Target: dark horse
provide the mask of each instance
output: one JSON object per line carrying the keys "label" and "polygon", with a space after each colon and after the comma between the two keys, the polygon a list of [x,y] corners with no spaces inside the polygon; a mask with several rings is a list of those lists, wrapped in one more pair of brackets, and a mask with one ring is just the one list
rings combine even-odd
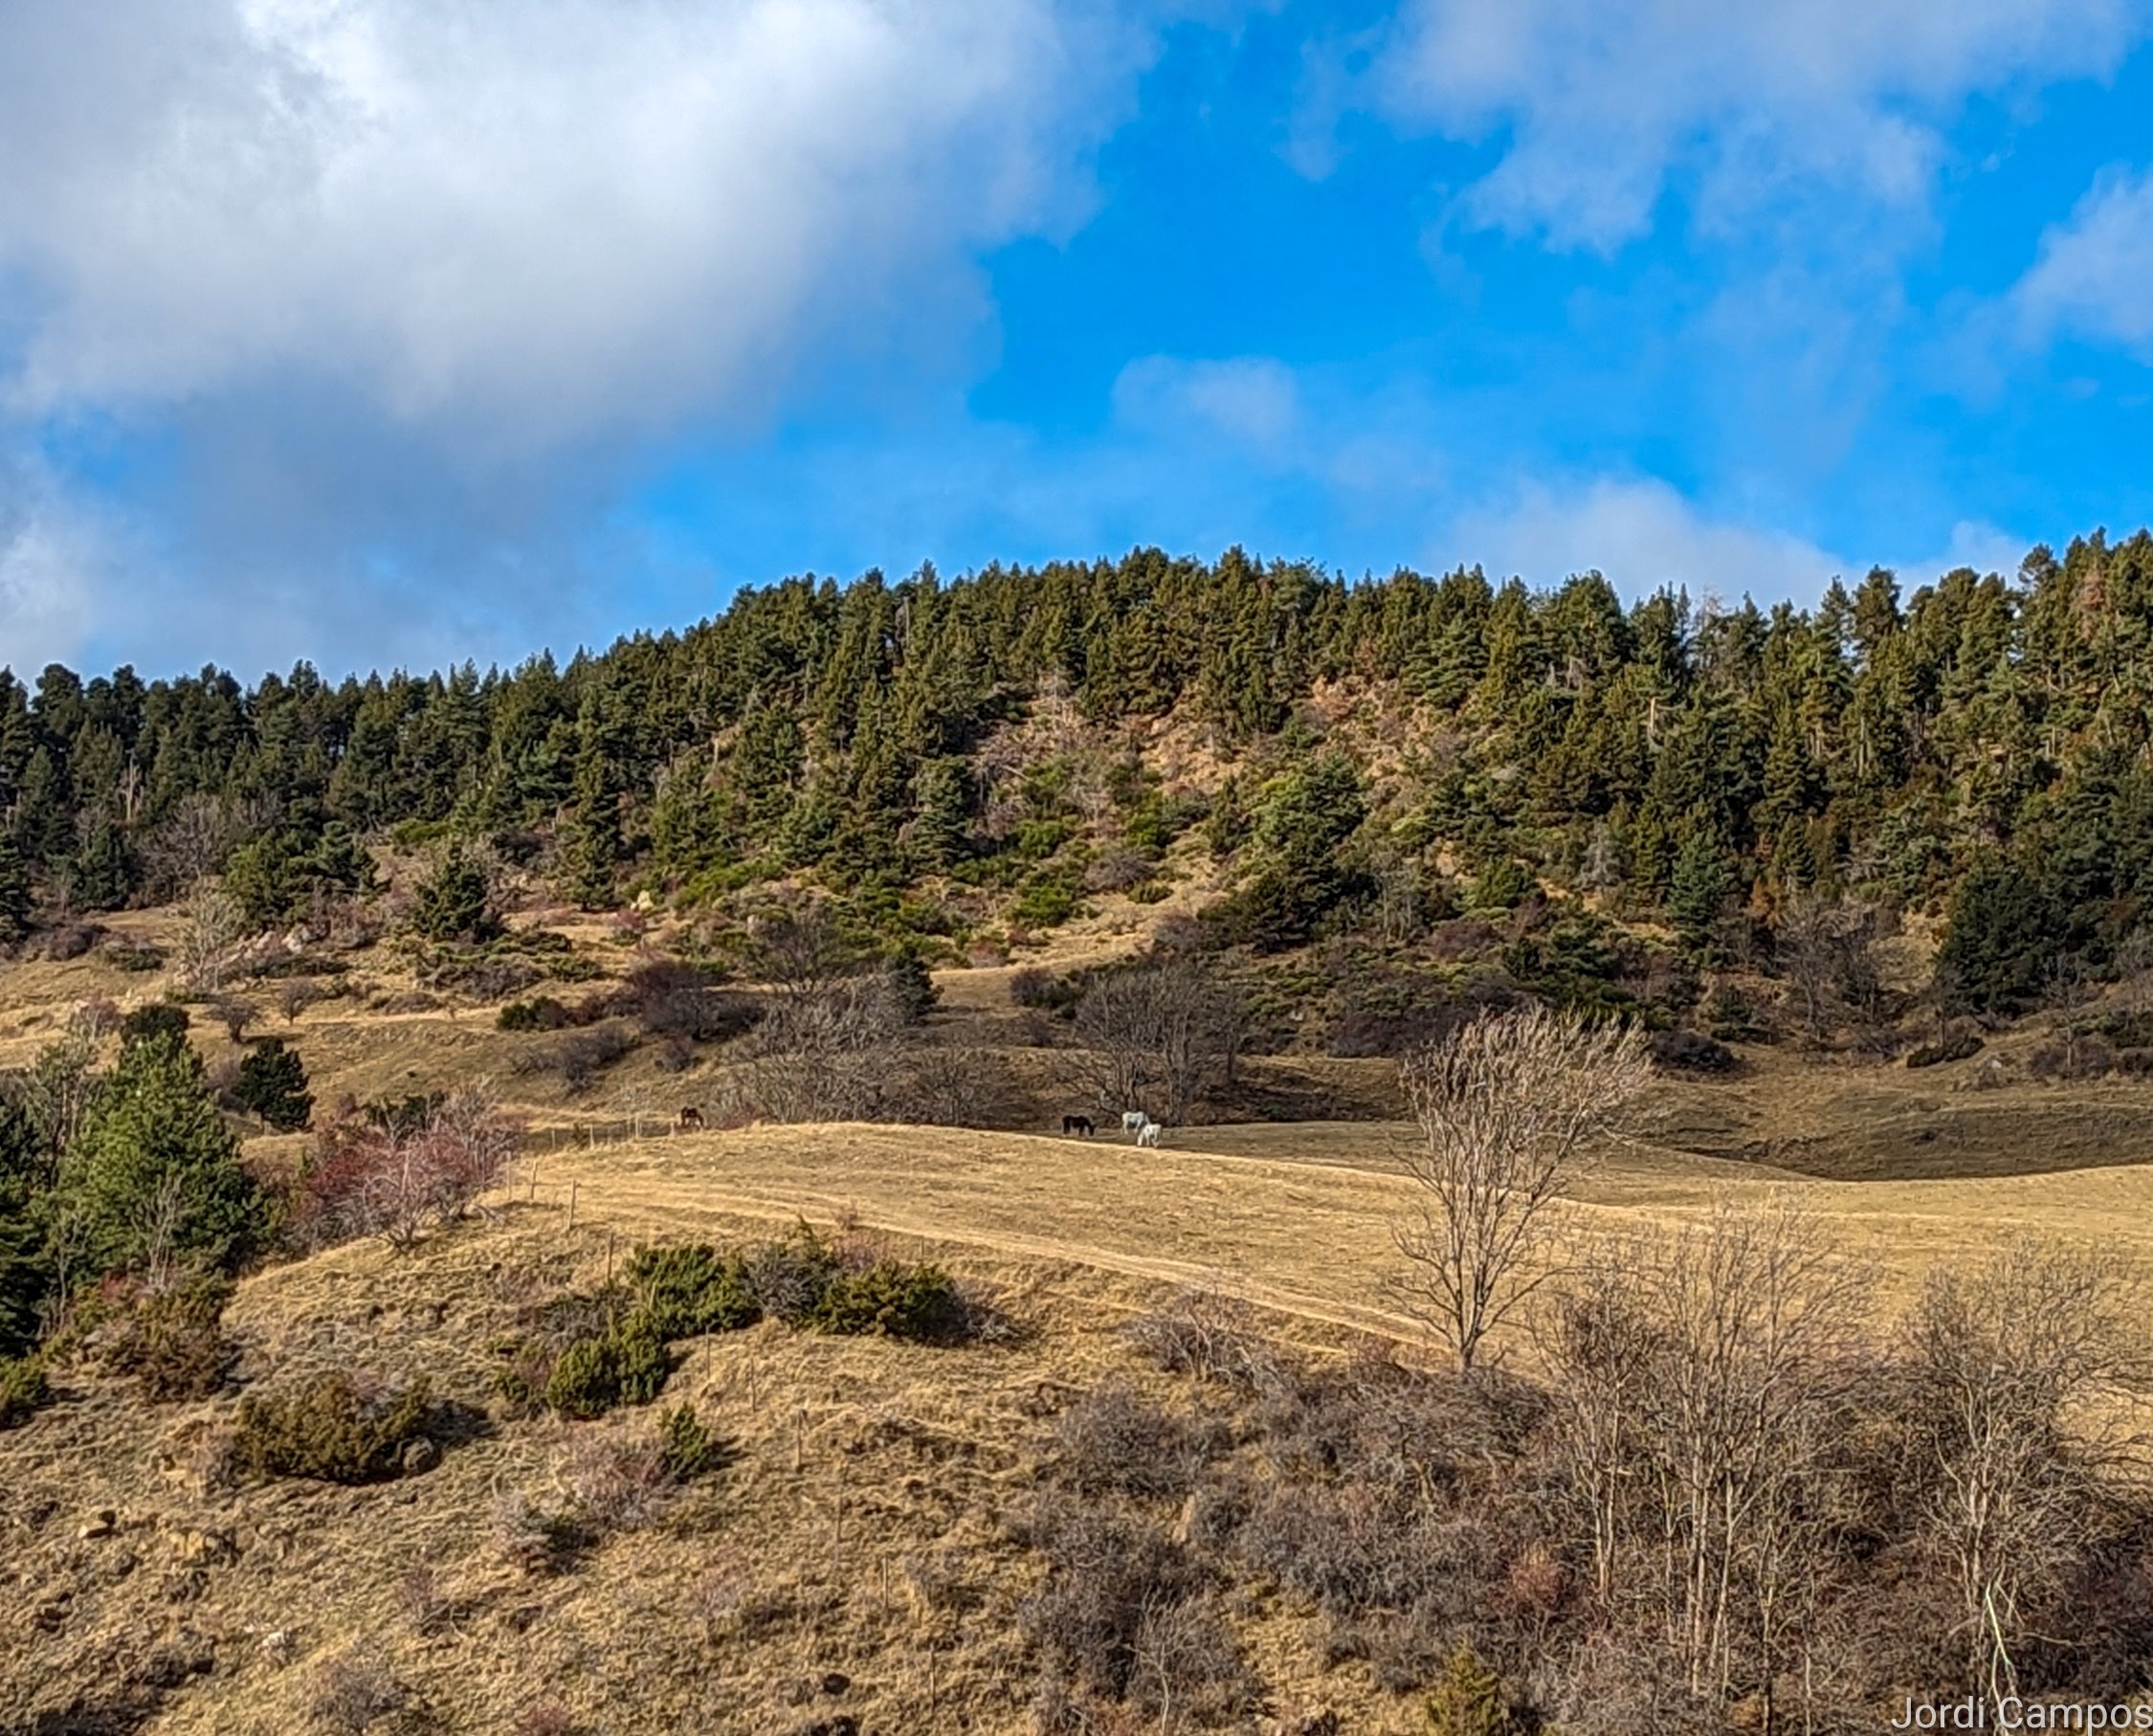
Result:
{"label": "dark horse", "polygon": [[692,1106],[680,1109],[677,1124],[678,1130],[685,1131],[693,1129],[699,1130],[703,1125],[703,1119],[699,1108]]}
{"label": "dark horse", "polygon": [[1078,1115],[1065,1115],[1062,1119],[1062,1130],[1064,1134],[1079,1134],[1084,1137],[1090,1138],[1095,1132],[1095,1124],[1089,1118]]}

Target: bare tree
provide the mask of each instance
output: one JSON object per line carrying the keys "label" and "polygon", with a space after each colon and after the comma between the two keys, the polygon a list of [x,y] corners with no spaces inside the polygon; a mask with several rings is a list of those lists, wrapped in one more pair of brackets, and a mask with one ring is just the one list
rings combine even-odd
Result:
{"label": "bare tree", "polygon": [[1809,1036],[1822,1038],[1836,1018],[1846,1013],[1866,1020],[1876,1017],[1882,991],[1875,950],[1879,917],[1873,906],[1806,892],[1790,898],[1777,933],[1779,964]]}
{"label": "bare tree", "polygon": [[55,1161],[72,1144],[100,1081],[95,1071],[98,1041],[86,1023],[73,1020],[63,1034],[40,1052],[22,1082],[22,1102],[38,1129],[50,1159]]}
{"label": "bare tree", "polygon": [[787,1123],[882,1119],[890,1106],[903,1050],[903,1017],[887,977],[879,972],[836,979],[811,988],[800,986],[781,994],[753,1035],[751,1055],[741,1075],[743,1093],[755,1115]]}
{"label": "bare tree", "polygon": [[1102,973],[1079,998],[1073,1022],[1074,1046],[1061,1064],[1073,1087],[1110,1111],[1143,1109],[1169,1124],[1183,1124],[1207,1090],[1230,1080],[1245,1034],[1245,1010],[1237,985],[1202,958],[1180,954],[1156,957]]}
{"label": "bare tree", "polygon": [[1588,1165],[1592,1141],[1607,1131],[1649,1078],[1648,1051],[1640,1032],[1625,1024],[1594,1024],[1535,1005],[1500,1014],[1485,1014],[1405,1058],[1399,1076],[1422,1136],[1405,1159],[1419,1191],[1414,1209],[1393,1233],[1409,1270],[1398,1286],[1404,1299],[1450,1346],[1461,1370],[1472,1369],[1486,1339],[1550,1276],[1551,1205]]}
{"label": "bare tree", "polygon": [[2048,960],[2043,972],[2042,1005],[2056,1015],[2054,1029],[2061,1052],[2063,1077],[2076,1078],[2080,1074],[2087,1030],[2084,1013],[2096,999],[2096,989],[2090,978],[2083,958],[2075,954],[2059,954]]}
{"label": "bare tree", "polygon": [[222,988],[233,951],[245,933],[245,918],[235,900],[216,881],[206,879],[197,882],[182,907],[177,951],[182,978],[187,984],[213,992]]}
{"label": "bare tree", "polygon": [[2102,1427],[2103,1400],[2144,1374],[2136,1347],[2143,1310],[2141,1284],[2116,1257],[2017,1239],[1979,1270],[1935,1272],[1909,1325],[1927,1489],[1924,1502],[1926,1528],[1953,1572],[1967,1684],[1995,1704],[2017,1691],[2015,1650],[2029,1635],[2033,1609],[2086,1545],[2099,1481],[2124,1444]]}
{"label": "bare tree", "polygon": [[1609,1611],[1632,1610],[1655,1627],[1691,1695],[1725,1699],[1739,1690],[1761,1696],[1765,1729],[1777,1728],[1777,1688],[1784,1678],[1812,1683],[1830,1542],[1823,1485],[1855,1382],[1854,1325],[1866,1282],[1862,1270],[1833,1256],[1802,1213],[1778,1206],[1761,1213],[1721,1212],[1680,1235],[1626,1241],[1564,1280],[1544,1341],[1558,1382],[1555,1438],[1573,1496],[1589,1513],[1597,1595]]}

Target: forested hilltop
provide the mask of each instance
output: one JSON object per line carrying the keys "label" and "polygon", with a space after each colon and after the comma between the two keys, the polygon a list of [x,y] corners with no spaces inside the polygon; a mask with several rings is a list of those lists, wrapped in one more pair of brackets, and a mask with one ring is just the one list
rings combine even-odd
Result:
{"label": "forested hilltop", "polygon": [[715,620],[557,663],[325,682],[306,664],[250,689],[223,672],[146,684],[127,669],[85,681],[55,664],[30,685],[0,673],[0,925],[18,939],[36,920],[174,899],[215,873],[259,924],[292,921],[371,883],[370,838],[419,846],[455,838],[593,908],[644,889],[691,908],[771,880],[817,883],[889,937],[1049,930],[1103,886],[1145,895],[1177,839],[1192,832],[1223,866],[1220,935],[1263,952],[1343,930],[1409,931],[1449,915],[1571,890],[1621,921],[1670,925],[1692,959],[1765,946],[1804,901],[1946,914],[1943,969],[1957,997],[1985,1012],[2030,1006],[2059,958],[2097,975],[2113,967],[2153,888],[2153,535],[2034,548],[2013,580],[1961,568],[1905,596],[1890,572],[1830,588],[1815,610],[1715,605],[1662,591],[1628,608],[1597,574],[1542,593],[1471,570],[1355,583],[1231,551],[1211,565],[1142,549],[1118,562],[985,570],[955,582],[800,579],[744,592]]}

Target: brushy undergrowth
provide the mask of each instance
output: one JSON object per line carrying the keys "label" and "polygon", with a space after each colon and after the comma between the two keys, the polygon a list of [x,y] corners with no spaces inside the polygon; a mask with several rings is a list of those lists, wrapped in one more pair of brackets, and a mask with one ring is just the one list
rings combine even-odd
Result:
{"label": "brushy undergrowth", "polygon": [[382,1481],[399,1475],[406,1448],[426,1436],[432,1398],[424,1379],[401,1392],[369,1393],[346,1371],[321,1373],[283,1395],[249,1395],[240,1402],[233,1442],[233,1464],[243,1473],[264,1478],[286,1477],[349,1484]]}
{"label": "brushy undergrowth", "polygon": [[835,1335],[888,1337],[946,1344],[970,1335],[975,1313],[945,1271],[931,1263],[901,1260],[822,1235],[803,1222],[785,1236],[729,1251],[702,1243],[645,1246],[629,1257],[621,1280],[597,1296],[560,1296],[541,1310],[530,1331],[494,1347],[503,1361],[496,1385],[510,1403],[588,1420],[623,1404],[646,1404],[659,1395],[677,1361],[671,1347],[680,1340],[746,1328],[768,1317],[798,1329]]}

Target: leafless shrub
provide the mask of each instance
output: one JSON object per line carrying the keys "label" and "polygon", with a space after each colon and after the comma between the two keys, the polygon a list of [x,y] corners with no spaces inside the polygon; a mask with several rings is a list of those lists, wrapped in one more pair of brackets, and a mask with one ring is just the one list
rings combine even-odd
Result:
{"label": "leafless shrub", "polygon": [[1109,1383],[1092,1391],[1063,1413],[1054,1430],[1055,1473],[1078,1492],[1092,1496],[1114,1493],[1151,1498],[1172,1498],[1187,1495],[1201,1471],[1205,1456],[1202,1443],[1187,1424],[1141,1399],[1121,1383]]}
{"label": "leafless shrub", "polygon": [[395,1593],[396,1603],[414,1634],[424,1636],[439,1633],[447,1626],[453,1608],[452,1602],[442,1590],[438,1576],[431,1569],[421,1566],[409,1569],[398,1582]]}
{"label": "leafless shrub", "polygon": [[411,1703],[411,1696],[376,1651],[362,1648],[348,1651],[323,1662],[316,1671],[309,1707],[318,1725],[337,1736],[360,1736],[379,1722],[402,1712]]}
{"label": "leafless shrub", "polygon": [[1276,1389],[1286,1373],[1276,1347],[1259,1331],[1253,1309],[1237,1300],[1201,1289],[1185,1289],[1165,1307],[1135,1318],[1122,1329],[1133,1345],[1164,1370],[1189,1373],[1246,1392]]}
{"label": "leafless shrub", "polygon": [[551,1061],[570,1095],[579,1095],[590,1088],[598,1073],[632,1052],[634,1041],[623,1027],[608,1023],[570,1033],[560,1039],[552,1051]]}
{"label": "leafless shrub", "polygon": [[1086,865],[1082,879],[1083,889],[1090,893],[1125,893],[1148,879],[1152,872],[1152,861],[1136,850],[1123,846],[1110,846],[1102,851]]}
{"label": "leafless shrub", "polygon": [[20,950],[24,958],[53,962],[67,962],[86,955],[96,946],[107,930],[94,923],[65,922],[38,930],[23,942]]}
{"label": "leafless shrub", "polygon": [[1605,1131],[1647,1080],[1649,1066],[1643,1036],[1628,1025],[1600,1025],[1532,1006],[1498,1015],[1483,1015],[1403,1062],[1399,1075],[1422,1137],[1405,1160],[1419,1191],[1412,1213],[1394,1232],[1409,1269],[1397,1287],[1402,1300],[1443,1338],[1464,1369],[1473,1367],[1489,1333],[1502,1326],[1551,1273],[1552,1203],[1588,1166],[1591,1141]]}
{"label": "leafless shrub", "polygon": [[484,1086],[465,1088],[437,1102],[426,1102],[414,1123],[396,1116],[335,1122],[317,1136],[315,1158],[302,1179],[296,1227],[301,1236],[319,1245],[376,1234],[399,1250],[410,1248],[429,1226],[459,1218],[499,1181],[518,1145],[519,1124],[499,1109]]}
{"label": "leafless shrub", "polygon": [[69,1016],[69,1029],[80,1031],[95,1044],[121,1028],[122,1015],[118,1005],[108,997],[100,996],[81,1002]]}
{"label": "leafless shrub", "polygon": [[558,1565],[572,1529],[560,1515],[545,1510],[522,1491],[506,1491],[495,1497],[488,1509],[488,1529],[495,1549],[506,1563],[529,1572],[542,1572]]}
{"label": "leafless shrub", "polygon": [[1048,1573],[1022,1610],[1021,1629],[1064,1688],[1056,1698],[1073,1706],[1088,1700],[1134,1706],[1158,1727],[1174,1728],[1178,1721],[1210,1722],[1247,1709],[1258,1687],[1208,1598],[1211,1577],[1190,1552],[1152,1524],[1092,1508],[1049,1504],[1030,1520],[1029,1538],[1047,1556]]}
{"label": "leafless shrub", "polygon": [[596,1432],[577,1431],[557,1464],[556,1478],[578,1510],[597,1529],[608,1532],[636,1529],[658,1516],[677,1490],[656,1439],[628,1440]]}
{"label": "leafless shrub", "polygon": [[2116,1257],[2018,1240],[1977,1271],[1934,1273],[1908,1327],[1920,1459],[1929,1475],[1922,1498],[1923,1526],[1952,1575],[1966,1685],[1996,1703],[2019,1691],[2020,1655],[2038,1613],[2095,1538],[2100,1490],[2123,1444],[2104,1427],[2105,1400],[2143,1377],[2142,1284]]}

